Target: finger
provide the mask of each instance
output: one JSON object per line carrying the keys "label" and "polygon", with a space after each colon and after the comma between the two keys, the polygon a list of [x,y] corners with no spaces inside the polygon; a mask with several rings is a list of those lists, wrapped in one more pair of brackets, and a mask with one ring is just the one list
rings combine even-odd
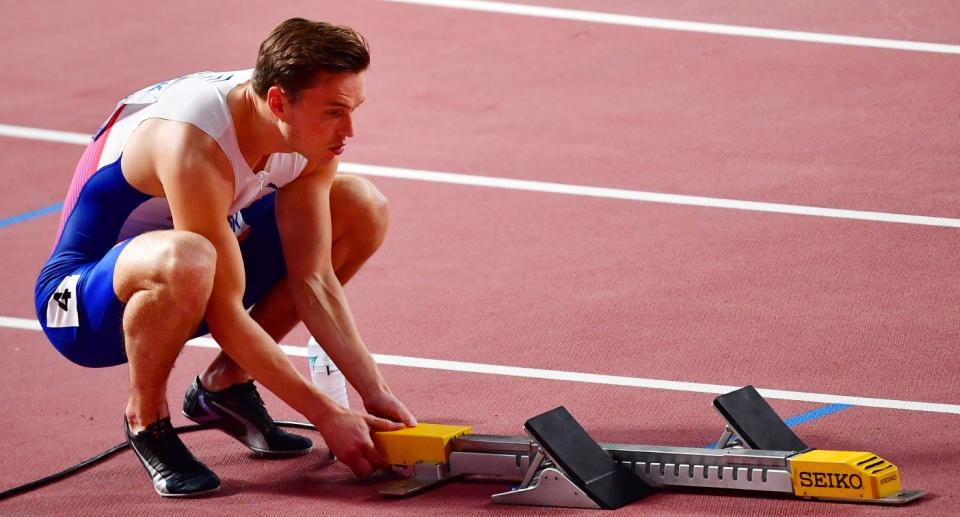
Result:
{"label": "finger", "polygon": [[361,478],[367,477],[374,471],[374,467],[363,453],[360,453],[353,456],[348,464],[356,477]]}
{"label": "finger", "polygon": [[415,427],[417,424],[417,420],[402,402],[397,399],[390,409],[390,416],[392,420],[401,422],[407,427]]}
{"label": "finger", "polygon": [[417,424],[417,420],[409,410],[405,407],[401,405],[402,411],[400,420],[408,427],[415,427]]}
{"label": "finger", "polygon": [[390,416],[394,420],[399,421],[408,427],[415,427],[417,423],[416,419],[403,403],[398,400],[394,399],[394,405],[390,408],[392,414]]}
{"label": "finger", "polygon": [[385,431],[397,430],[403,428],[404,424],[398,422],[394,422],[389,420],[370,415],[366,415],[365,420],[367,424],[372,430]]}
{"label": "finger", "polygon": [[408,427],[413,427],[410,424],[412,416],[401,403],[397,402],[397,403],[388,407],[382,411],[371,412],[370,414],[395,422],[399,422]]}
{"label": "finger", "polygon": [[357,477],[362,477],[362,473],[360,469],[354,456],[347,457],[345,456],[337,456],[338,460],[342,463],[349,467],[353,473]]}
{"label": "finger", "polygon": [[373,445],[371,441],[370,447],[365,450],[364,452],[368,461],[374,466],[379,469],[384,470],[389,470],[391,467],[390,463],[387,462],[380,453]]}

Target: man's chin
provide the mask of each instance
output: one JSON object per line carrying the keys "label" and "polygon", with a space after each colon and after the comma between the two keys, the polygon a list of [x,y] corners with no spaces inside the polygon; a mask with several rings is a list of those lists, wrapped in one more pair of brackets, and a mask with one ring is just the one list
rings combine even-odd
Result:
{"label": "man's chin", "polygon": [[337,162],[339,158],[337,155],[335,155],[327,150],[314,154],[310,156],[306,156],[309,162],[314,164],[321,165],[329,165]]}

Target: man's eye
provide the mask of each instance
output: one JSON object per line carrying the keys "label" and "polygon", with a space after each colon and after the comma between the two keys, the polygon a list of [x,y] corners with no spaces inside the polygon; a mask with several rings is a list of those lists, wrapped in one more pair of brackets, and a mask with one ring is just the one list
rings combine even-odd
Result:
{"label": "man's eye", "polygon": [[327,112],[330,117],[334,117],[335,118],[340,116],[340,111],[338,110],[330,110]]}

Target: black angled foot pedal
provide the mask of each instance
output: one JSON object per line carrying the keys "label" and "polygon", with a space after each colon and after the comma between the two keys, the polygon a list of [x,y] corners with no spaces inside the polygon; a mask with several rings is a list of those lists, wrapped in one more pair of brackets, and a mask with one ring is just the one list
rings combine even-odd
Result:
{"label": "black angled foot pedal", "polygon": [[652,493],[652,488],[634,473],[616,463],[587,433],[563,406],[530,419],[525,424],[525,428],[549,456],[564,472],[574,484],[603,509],[616,509],[636,501]]}
{"label": "black angled foot pedal", "polygon": [[735,391],[717,397],[713,403],[731,428],[748,447],[757,450],[788,451],[805,451],[810,448],[790,429],[751,384]]}

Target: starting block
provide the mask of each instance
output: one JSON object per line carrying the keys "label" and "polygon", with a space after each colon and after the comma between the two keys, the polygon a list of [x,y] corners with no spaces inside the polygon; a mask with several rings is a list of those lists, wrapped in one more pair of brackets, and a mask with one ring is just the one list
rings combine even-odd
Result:
{"label": "starting block", "polygon": [[807,499],[898,505],[918,500],[924,492],[901,489],[898,467],[872,453],[856,451],[832,451],[809,448],[782,420],[751,385],[716,398],[713,404],[727,425],[715,448],[700,448],[596,443],[563,406],[528,420],[524,426],[529,436],[473,435],[470,427],[424,424],[397,431],[373,433],[375,444],[391,464],[412,469],[412,475],[384,486],[379,492],[385,496],[406,497],[464,475],[493,475],[521,481],[513,490],[492,495],[492,503],[601,509],[615,509],[649,496],[656,487],[674,486],[788,494]]}

